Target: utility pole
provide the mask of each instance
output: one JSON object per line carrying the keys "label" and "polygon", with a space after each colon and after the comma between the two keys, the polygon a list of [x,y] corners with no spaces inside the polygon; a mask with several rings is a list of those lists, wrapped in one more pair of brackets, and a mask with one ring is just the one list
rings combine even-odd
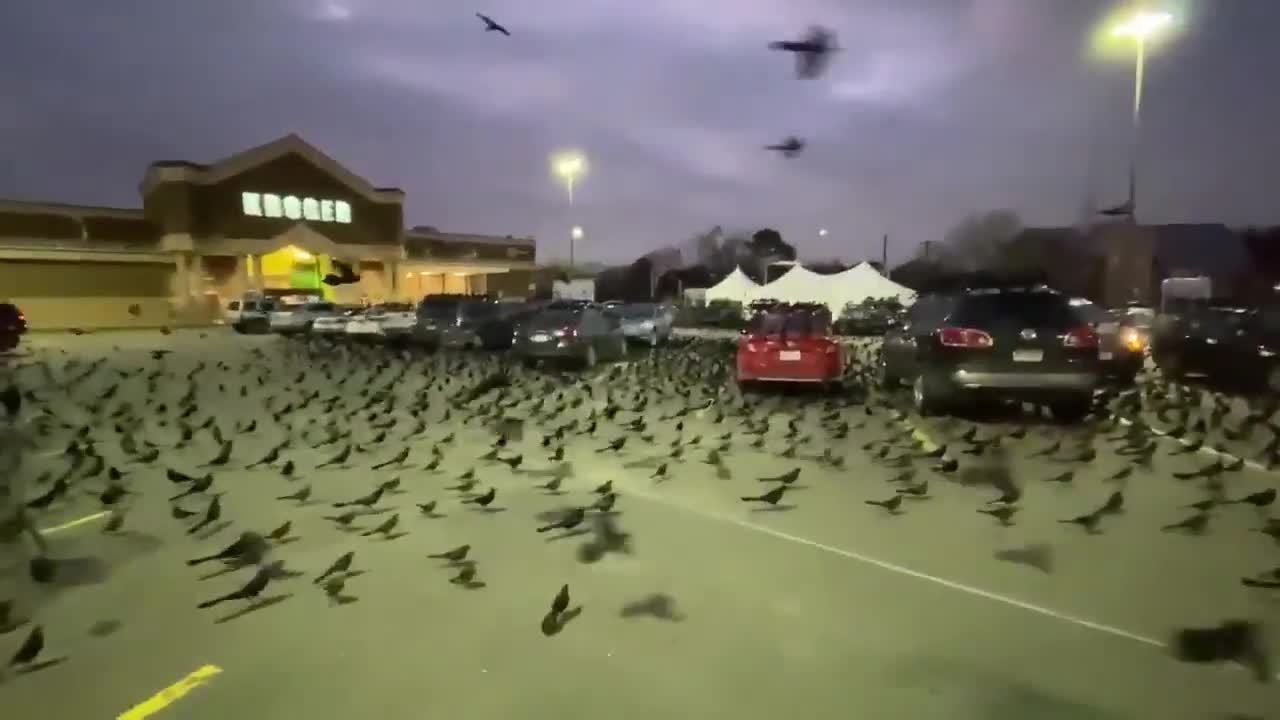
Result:
{"label": "utility pole", "polygon": [[932,248],[935,241],[929,240],[923,241],[924,251],[924,260],[932,260]]}
{"label": "utility pole", "polygon": [[887,233],[883,235],[882,244],[882,272],[887,278],[889,273],[889,269],[887,261],[887,252],[889,240],[889,234]]}

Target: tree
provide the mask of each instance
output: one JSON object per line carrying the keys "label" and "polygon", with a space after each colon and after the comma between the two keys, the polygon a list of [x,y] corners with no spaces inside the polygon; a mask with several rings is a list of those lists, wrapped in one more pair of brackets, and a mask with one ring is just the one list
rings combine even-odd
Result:
{"label": "tree", "polygon": [[768,259],[772,261],[784,260],[793,262],[796,258],[796,249],[785,241],[777,230],[770,228],[765,228],[757,231],[752,235],[748,245],[749,252],[758,259]]}
{"label": "tree", "polygon": [[1008,210],[997,210],[971,215],[965,218],[945,234],[939,253],[939,260],[948,267],[968,271],[999,268],[1003,263],[1007,244],[1021,231],[1022,223],[1016,213]]}

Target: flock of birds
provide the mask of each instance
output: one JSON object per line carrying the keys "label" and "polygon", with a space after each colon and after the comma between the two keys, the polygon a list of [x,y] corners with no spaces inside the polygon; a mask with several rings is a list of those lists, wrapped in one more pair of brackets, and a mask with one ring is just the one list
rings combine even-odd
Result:
{"label": "flock of birds", "polygon": [[[799,39],[769,42],[768,49],[790,53],[795,58],[797,78],[812,79],[820,77],[825,70],[833,53],[840,49],[836,46],[834,33],[830,30],[819,26],[813,26]],[[796,158],[804,149],[807,143],[802,138],[792,135],[777,143],[764,146],[766,150],[778,152],[787,158]],[[506,27],[484,13],[475,13],[484,25],[484,31],[497,33],[508,37],[512,34]]]}
{"label": "flock of birds", "polygon": [[[741,504],[767,512],[796,509],[806,474],[864,474],[868,463],[892,472],[883,493],[864,498],[866,504],[891,517],[905,516],[943,481],[992,494],[975,498],[972,510],[1005,527],[1015,526],[1031,484],[1073,487],[1107,444],[1127,462],[1103,479],[1113,489],[1094,510],[1059,521],[1096,535],[1124,516],[1126,483],[1141,476],[1200,484],[1203,496],[1161,529],[1167,532],[1204,534],[1225,506],[1255,506],[1263,519],[1255,530],[1280,544],[1280,519],[1264,516],[1276,499],[1275,487],[1241,492],[1230,481],[1247,463],[1224,447],[1208,461],[1195,452],[1205,446],[1271,436],[1256,458],[1268,466],[1280,463],[1280,400],[1267,398],[1238,420],[1232,419],[1231,400],[1203,389],[1146,380],[1137,389],[1099,397],[1097,418],[1075,430],[1020,421],[1010,430],[994,432],[963,420],[936,445],[920,441],[903,421],[902,397],[879,387],[876,345],[864,342],[851,351],[845,392],[820,398],[780,394],[742,394],[732,382],[732,345],[715,340],[691,340],[585,375],[555,375],[528,370],[494,354],[419,354],[301,340],[246,346],[235,359],[171,359],[169,350],[154,350],[143,364],[123,368],[111,358],[38,353],[13,375],[17,383],[0,395],[9,424],[22,427],[34,448],[20,472],[8,476],[9,513],[0,495],[0,542],[29,535],[38,548],[29,568],[36,582],[56,581],[58,565],[33,530],[41,517],[87,498],[110,513],[101,528],[107,535],[124,532],[141,496],[161,496],[183,535],[219,545],[188,560],[191,566],[215,563],[248,576],[197,605],[199,610],[241,601],[245,612],[258,608],[270,587],[303,574],[287,563],[295,523],[285,519],[271,528],[243,527],[223,509],[223,496],[244,491],[238,482],[245,474],[272,473],[281,489],[271,495],[283,511],[310,512],[354,543],[403,537],[418,523],[463,511],[481,520],[507,510],[491,469],[561,505],[539,511],[530,536],[587,538],[578,558],[586,563],[633,551],[635,535],[621,525],[625,483],[593,477],[578,495],[573,456],[607,456],[658,486],[701,472],[716,475]],[[1272,673],[1253,624],[1229,621],[1218,627],[1183,630],[1185,659],[1242,661],[1264,679]],[[314,586],[336,607],[352,601],[361,555],[379,550],[360,543],[311,573]],[[486,588],[480,554],[464,543],[429,552],[461,590]],[[567,584],[546,588],[549,601],[538,627],[554,636],[582,611]],[[321,498],[311,480],[333,468],[363,468],[373,483],[346,496]],[[769,476],[737,478],[726,459],[745,451],[783,458],[792,469]],[[1046,478],[1015,478],[1001,459],[1012,453],[1045,459],[1062,467]],[[35,623],[10,659],[10,667],[37,668],[45,642],[44,627]],[[1053,572],[1052,548],[1036,544],[998,557]],[[680,615],[673,597],[657,594],[636,601],[627,611],[669,618]],[[0,634],[30,623],[31,613],[0,597]],[[1279,566],[1239,580],[1258,591],[1280,588]],[[1192,468],[1174,472],[1156,460],[1171,454]],[[245,451],[260,438],[273,438],[270,448]],[[467,451],[476,436],[484,439],[485,452]],[[417,495],[407,507],[399,497]]]}

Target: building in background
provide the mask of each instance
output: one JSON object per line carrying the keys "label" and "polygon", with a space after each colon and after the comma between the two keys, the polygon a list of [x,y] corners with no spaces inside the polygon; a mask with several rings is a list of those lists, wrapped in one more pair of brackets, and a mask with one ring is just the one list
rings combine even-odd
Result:
{"label": "building in background", "polygon": [[[463,292],[521,296],[527,294],[537,250],[533,239],[448,233],[427,227],[404,228],[404,193],[398,189],[373,186],[294,134],[207,165],[181,161],[154,162],[148,167],[139,189],[142,201],[139,209],[109,208],[51,203],[0,201],[0,298],[18,303],[34,328],[155,326],[211,323],[228,301],[249,292],[294,289],[354,305],[363,298],[409,300],[434,292]],[[359,283],[331,288],[320,282],[336,260],[350,265],[360,276]]]}

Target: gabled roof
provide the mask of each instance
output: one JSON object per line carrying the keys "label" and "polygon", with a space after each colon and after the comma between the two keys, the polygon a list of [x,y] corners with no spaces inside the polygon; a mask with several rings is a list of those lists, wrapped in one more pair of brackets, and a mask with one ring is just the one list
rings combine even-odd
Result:
{"label": "gabled roof", "polygon": [[145,197],[163,182],[186,182],[204,185],[218,183],[255,167],[291,154],[299,156],[341,182],[355,192],[374,202],[402,203],[404,192],[393,188],[375,188],[368,181],[352,172],[293,132],[274,141],[245,150],[209,165],[205,165],[184,161],[163,161],[152,163],[147,170],[139,191]]}

